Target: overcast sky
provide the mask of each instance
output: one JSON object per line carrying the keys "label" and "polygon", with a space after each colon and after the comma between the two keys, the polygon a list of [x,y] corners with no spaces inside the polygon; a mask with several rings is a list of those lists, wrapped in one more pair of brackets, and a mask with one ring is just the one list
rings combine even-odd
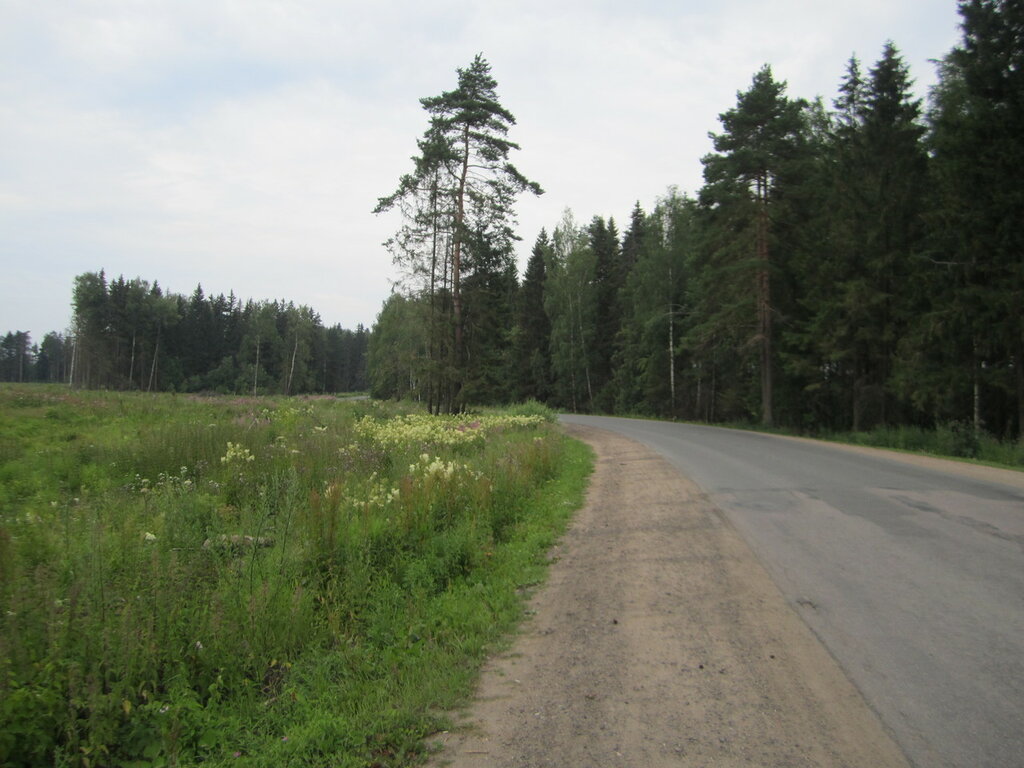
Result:
{"label": "overcast sky", "polygon": [[941,57],[960,40],[955,0],[522,0],[0,0],[0,332],[25,329],[38,343],[46,332],[68,327],[73,276],[89,271],[154,280],[175,293],[190,294],[199,283],[208,295],[233,291],[242,299],[285,299],[313,307],[326,325],[372,325],[395,276],[382,244],[398,226],[397,218],[371,214],[377,198],[394,190],[428,122],[418,100],[455,87],[456,72],[480,52],[491,64],[501,102],[518,118],[510,137],[522,146],[512,161],[547,193],[519,204],[520,266],[542,226],[552,229],[568,206],[582,223],[599,214],[625,224],[635,201],[648,209],[672,184],[693,195],[701,184],[700,158],[711,149],[708,134],[764,62],[787,84],[789,96],[831,100],[852,53],[870,68],[889,38],[901,49],[923,97],[936,78],[930,60]]}

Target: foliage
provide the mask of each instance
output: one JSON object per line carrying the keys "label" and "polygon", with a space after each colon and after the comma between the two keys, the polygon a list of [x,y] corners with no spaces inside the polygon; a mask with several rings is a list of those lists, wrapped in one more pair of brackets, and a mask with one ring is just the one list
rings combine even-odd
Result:
{"label": "foliage", "polygon": [[157,283],[120,277],[109,283],[103,270],[76,276],[73,294],[73,327],[66,335],[47,333],[40,347],[32,346],[27,333],[9,334],[0,347],[0,381],[70,382],[77,386],[131,390],[235,393],[293,393],[366,391],[365,357],[368,333],[361,325],[353,332],[336,325],[326,329],[313,309],[282,301],[241,303],[232,294],[207,297],[199,285],[189,298],[164,292]]}
{"label": "foliage", "polygon": [[[692,198],[671,189],[647,211],[636,203],[624,234],[604,212],[577,220],[571,209],[537,238],[520,283],[512,257],[515,195],[540,190],[506,162],[516,145],[507,138],[515,120],[497,99],[495,82],[482,56],[460,71],[455,89],[421,101],[429,117],[412,170],[377,210],[398,209],[403,223],[388,245],[405,278],[398,293],[386,300],[369,339],[369,381],[375,396],[419,401],[434,413],[531,398],[560,410],[646,414],[698,420],[772,423],[804,433],[912,429],[940,432],[950,424],[967,424],[979,445],[990,435],[1014,446],[1024,427],[1024,276],[1019,170],[1024,162],[1022,4],[1005,0],[960,0],[963,38],[939,63],[939,79],[926,104],[914,94],[912,74],[894,42],[886,42],[873,66],[849,59],[831,106],[792,97],[766,64],[721,114],[701,188]],[[0,347],[0,377],[90,382],[101,385],[227,391],[329,391],[334,359],[355,360],[366,333],[333,345],[315,332],[315,312],[278,303],[240,307],[233,297],[170,297],[141,281],[107,283],[102,273],[82,275],[75,285],[76,333],[48,336],[38,351],[22,333],[8,333]]]}
{"label": "foliage", "polygon": [[423,738],[443,726],[440,713],[468,694],[475,665],[521,614],[521,586],[537,581],[543,554],[581,496],[588,457],[551,428],[542,415],[492,414],[438,419],[368,402],[317,398],[208,397],[85,392],[56,387],[3,385],[0,391],[0,765],[236,765],[406,765],[423,753]]}
{"label": "foliage", "polygon": [[431,119],[419,144],[413,172],[402,177],[394,194],[378,199],[377,214],[397,207],[404,217],[397,235],[387,242],[396,262],[421,283],[418,292],[429,308],[427,356],[430,374],[425,380],[426,400],[430,411],[458,412],[468,403],[502,399],[509,394],[504,366],[516,281],[511,249],[515,241],[513,201],[520,193],[542,194],[541,186],[527,179],[509,160],[509,153],[520,148],[506,137],[516,118],[499,102],[489,63],[479,53],[467,68],[458,68],[457,88],[420,101]]}
{"label": "foliage", "polygon": [[[708,421],[758,421],[805,433],[919,429],[954,451],[970,453],[991,438],[1015,446],[1024,421],[1024,287],[1019,227],[1022,115],[1020,5],[1002,0],[962,0],[964,40],[942,60],[928,110],[914,92],[912,75],[894,43],[886,42],[873,66],[849,59],[831,108],[792,97],[766,64],[722,114],[712,153],[704,157],[705,181],[694,200],[671,189],[648,213],[637,203],[621,239],[611,218],[596,214],[583,226],[568,209],[555,227],[539,236],[523,277],[511,334],[493,318],[509,316],[499,301],[484,334],[475,336],[474,358],[486,362],[486,385],[466,392],[466,404],[529,397],[566,410],[642,414]],[[970,424],[970,441],[946,440],[950,424]]]}

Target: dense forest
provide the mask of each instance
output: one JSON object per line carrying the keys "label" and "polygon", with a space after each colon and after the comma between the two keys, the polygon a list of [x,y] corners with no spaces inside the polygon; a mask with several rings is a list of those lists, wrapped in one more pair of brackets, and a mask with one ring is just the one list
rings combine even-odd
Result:
{"label": "dense forest", "polygon": [[838,95],[832,105],[791,97],[768,65],[759,70],[711,135],[714,151],[703,158],[704,184],[694,198],[671,189],[647,212],[637,203],[623,229],[602,215],[580,223],[570,211],[537,238],[521,282],[513,256],[514,196],[541,190],[509,164],[511,115],[498,101],[488,63],[478,56],[448,93],[420,100],[429,118],[412,170],[377,210],[401,209],[403,225],[388,244],[407,281],[383,306],[369,342],[368,367],[372,392],[379,397],[418,397],[433,410],[457,410],[469,404],[532,398],[573,411],[646,414],[709,421],[751,421],[808,430],[865,430],[882,425],[958,425],[1008,438],[1020,436],[1024,413],[1024,189],[1024,6],[1017,0],[965,0],[959,4],[963,41],[939,62],[939,79],[926,105],[913,94],[911,72],[891,42],[869,68],[853,57],[838,78]]}
{"label": "dense forest", "polygon": [[325,328],[313,309],[280,301],[240,302],[232,294],[207,297],[199,285],[189,297],[162,291],[157,282],[119,277],[109,283],[103,271],[79,274],[74,280],[72,329],[65,334],[50,332],[35,346],[26,332],[7,333],[0,345],[0,381],[68,382],[76,386],[149,391],[206,391],[226,393],[280,393],[287,394],[364,391],[366,387],[365,355],[369,334],[362,326],[353,331],[336,326]]}

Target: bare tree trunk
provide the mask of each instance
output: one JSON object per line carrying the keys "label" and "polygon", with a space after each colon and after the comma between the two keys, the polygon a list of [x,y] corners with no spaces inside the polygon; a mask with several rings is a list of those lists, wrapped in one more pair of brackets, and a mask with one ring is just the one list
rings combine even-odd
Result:
{"label": "bare tree trunk", "polygon": [[154,354],[151,366],[150,374],[147,388],[147,392],[152,390],[157,369],[159,347],[161,332],[159,326],[154,349]]}
{"label": "bare tree trunk", "polygon": [[76,367],[78,350],[78,337],[76,333],[72,346],[71,362],[70,363],[68,379],[68,384],[73,386],[74,382],[74,376],[76,371]]}
{"label": "bare tree trunk", "polygon": [[453,359],[454,363],[453,378],[453,396],[449,412],[454,412],[458,407],[458,400],[462,382],[463,346],[463,334],[461,284],[461,256],[465,216],[465,193],[469,167],[469,124],[463,127],[463,150],[462,165],[457,193],[457,201],[452,264],[452,297],[453,303],[454,341]]}
{"label": "bare tree trunk", "polygon": [[285,394],[289,396],[294,370],[296,357],[297,353],[298,337],[296,333],[295,340],[289,373],[287,380]]}
{"label": "bare tree trunk", "polygon": [[570,365],[571,393],[572,409],[574,413],[578,413],[577,394],[576,367],[575,356],[575,328],[573,320],[573,311],[571,293],[570,289],[569,302],[569,349]]}
{"label": "bare tree trunk", "polygon": [[773,421],[772,335],[772,319],[770,285],[767,203],[768,180],[764,178],[757,178],[757,196],[758,212],[756,228],[756,253],[758,264],[757,287],[758,317],[758,331],[760,338],[760,367],[762,410],[762,425],[772,427]]}
{"label": "bare tree trunk", "polygon": [[672,415],[675,416],[675,382],[674,359],[674,320],[672,304],[670,302],[668,318],[669,322],[668,347],[669,381],[670,385],[670,404]]}
{"label": "bare tree trunk", "polygon": [[427,395],[428,413],[440,413],[440,346],[437,336],[438,331],[437,326],[436,285],[438,253],[439,231],[437,198],[438,194],[438,178],[435,170],[431,190],[431,215],[432,229],[430,273],[428,298],[429,302],[428,360]]}

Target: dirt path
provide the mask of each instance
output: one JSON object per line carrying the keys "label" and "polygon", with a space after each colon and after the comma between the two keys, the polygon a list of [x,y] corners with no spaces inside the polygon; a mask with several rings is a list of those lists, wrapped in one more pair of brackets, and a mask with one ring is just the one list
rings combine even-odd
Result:
{"label": "dirt path", "polygon": [[456,731],[442,735],[443,749],[431,765],[577,768],[685,766],[907,766],[901,752],[832,658],[784,600],[745,544],[695,486],[645,446],[608,432],[572,426],[568,431],[592,444],[599,457],[586,504],[556,550],[547,585],[532,600],[533,615],[510,650],[493,659],[484,671],[476,700]]}

